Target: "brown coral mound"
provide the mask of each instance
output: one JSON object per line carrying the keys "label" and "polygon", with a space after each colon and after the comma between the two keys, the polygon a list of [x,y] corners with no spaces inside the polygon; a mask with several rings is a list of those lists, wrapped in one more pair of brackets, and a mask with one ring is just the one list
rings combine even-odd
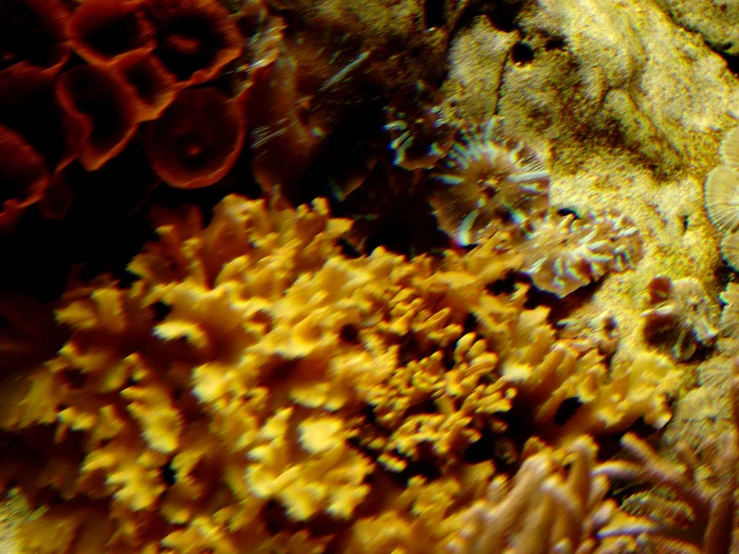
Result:
{"label": "brown coral mound", "polygon": [[49,176],[45,169],[44,161],[34,149],[24,141],[21,136],[7,128],[0,126],[0,201],[2,208],[0,212],[0,231],[6,231],[14,225],[23,210],[40,200],[49,184]]}
{"label": "brown coral mound", "polygon": [[152,25],[145,19],[141,8],[142,0],[87,0],[75,10],[69,24],[69,36],[71,44],[76,53],[92,64],[110,65],[119,57],[126,53],[137,50],[150,51],[154,48],[154,31]]}
{"label": "brown coral mound", "polygon": [[147,131],[147,149],[150,162],[155,172],[167,183],[178,188],[200,188],[214,183],[225,176],[235,163],[243,145],[245,134],[245,121],[240,103],[229,101],[214,89],[188,89],[179,94],[175,102],[156,120],[149,124]]}
{"label": "brown coral mound", "polygon": [[135,109],[130,92],[124,82],[113,74],[93,66],[88,65],[76,67],[62,74],[56,83],[57,97],[67,116],[68,133],[79,160],[88,171],[96,170],[124,149],[127,141],[131,138],[137,127]]}

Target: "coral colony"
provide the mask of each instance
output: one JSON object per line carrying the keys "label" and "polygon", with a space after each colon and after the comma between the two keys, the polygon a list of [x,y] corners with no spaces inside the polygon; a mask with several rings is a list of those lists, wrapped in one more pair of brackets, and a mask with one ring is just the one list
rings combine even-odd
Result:
{"label": "coral colony", "polygon": [[[551,2],[399,2],[308,0],[0,0],[0,251],[5,265],[0,280],[0,552],[24,554],[455,553],[517,554],[738,553],[737,483],[739,454],[739,286],[729,268],[739,268],[739,128],[706,140],[711,152],[678,170],[654,161],[650,148],[663,147],[661,114],[624,116],[628,77],[606,93],[617,73],[608,66],[584,87],[567,71],[589,71],[578,59],[588,35]],[[653,199],[662,188],[614,203],[603,199],[638,179],[706,183],[698,215]],[[675,241],[691,239],[694,226],[715,234],[711,276],[667,263]],[[547,133],[564,87],[568,102],[597,100],[607,119],[588,119],[587,105],[574,104],[568,145]],[[562,76],[562,90],[535,88],[538,63],[551,63]],[[490,65],[489,82],[473,70],[477,55]],[[593,22],[639,16],[639,10],[621,10]],[[539,116],[515,110],[511,89]],[[664,230],[681,217],[684,236],[678,240]],[[581,17],[603,8],[582,0]],[[590,154],[576,158],[577,143]]]}

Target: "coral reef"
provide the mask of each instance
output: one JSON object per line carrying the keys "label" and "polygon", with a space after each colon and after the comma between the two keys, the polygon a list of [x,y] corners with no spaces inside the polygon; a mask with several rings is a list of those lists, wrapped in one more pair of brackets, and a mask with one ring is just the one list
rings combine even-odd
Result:
{"label": "coral reef", "polygon": [[[333,520],[333,531],[310,531],[321,544],[347,540],[351,522],[368,511],[378,490],[373,484],[400,472],[418,478],[431,469],[450,479],[475,467],[449,454],[473,449],[484,437],[502,445],[509,441],[507,412],[523,410],[542,437],[568,448],[583,434],[601,436],[626,429],[639,418],[659,429],[671,418],[667,399],[678,391],[682,373],[665,358],[647,351],[608,371],[593,343],[559,338],[548,322],[546,308],[525,309],[527,286],[495,296],[484,289],[521,265],[521,255],[493,238],[462,255],[450,252],[441,263],[423,256],[410,261],[379,249],[369,256],[351,259],[341,256],[335,241],[349,229],[349,221],[329,218],[325,202],[315,201],[313,208],[281,209],[230,195],[217,206],[207,227],[194,209],[156,213],[158,241],[147,246],[128,268],[138,279],[124,289],[105,276],[92,285],[73,286],[66,293],[56,318],[74,333],[55,359],[4,380],[3,393],[14,400],[2,409],[1,427],[18,438],[3,456],[3,481],[19,483],[19,492],[35,503],[49,487],[64,501],[18,531],[18,540],[36,549],[37,526],[63,521],[70,534],[56,538],[53,551],[64,551],[87,535],[82,522],[109,512],[107,526],[97,529],[91,544],[108,544],[108,551],[154,548],[157,543],[179,551],[243,548],[269,540],[267,512],[310,530],[316,517]],[[533,456],[521,467],[518,478],[532,496],[547,479],[546,457]],[[461,541],[479,508],[448,517],[448,540]],[[580,404],[566,422],[559,419],[563,404],[574,398]],[[45,428],[50,432],[48,443],[30,440]],[[592,459],[592,446],[574,449]],[[603,496],[593,498],[588,509],[596,510]],[[66,468],[63,481],[53,476],[61,466]],[[505,483],[492,484],[504,494]]]}
{"label": "coral reef", "polygon": [[739,199],[739,81],[736,77],[734,8],[696,0],[443,0],[8,0],[0,3],[0,500],[0,550],[28,554],[308,552],[409,553],[738,553],[739,549]]}

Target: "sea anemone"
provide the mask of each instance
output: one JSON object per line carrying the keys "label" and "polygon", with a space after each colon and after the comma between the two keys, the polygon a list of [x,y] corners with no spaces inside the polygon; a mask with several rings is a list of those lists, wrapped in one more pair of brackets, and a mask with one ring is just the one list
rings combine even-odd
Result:
{"label": "sea anemone", "polygon": [[461,132],[461,140],[453,145],[444,163],[444,167],[433,174],[440,187],[432,196],[431,203],[441,228],[461,246],[465,246],[476,243],[481,237],[490,235],[497,230],[521,227],[526,220],[543,216],[548,207],[549,173],[539,155],[523,143],[510,138],[506,135],[500,118],[492,118],[484,124]]}
{"label": "sea anemone", "polygon": [[522,270],[529,275],[537,288],[563,297],[588,284],[598,280],[610,270],[618,272],[633,268],[642,256],[642,242],[637,229],[628,217],[609,211],[600,216],[588,215],[578,220],[572,213],[561,217],[553,215],[533,225],[526,233],[527,240],[520,248],[525,260]]}

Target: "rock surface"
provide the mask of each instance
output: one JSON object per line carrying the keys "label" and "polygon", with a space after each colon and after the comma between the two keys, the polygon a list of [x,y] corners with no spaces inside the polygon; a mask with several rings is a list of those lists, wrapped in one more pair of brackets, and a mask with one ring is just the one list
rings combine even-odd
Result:
{"label": "rock surface", "polygon": [[721,265],[716,232],[704,211],[702,189],[706,173],[718,163],[718,146],[724,132],[737,124],[729,114],[737,104],[738,82],[721,57],[710,49],[699,35],[680,28],[656,2],[631,0],[542,0],[523,3],[511,29],[499,29],[482,15],[453,39],[450,56],[450,72],[444,88],[455,99],[462,118],[480,120],[495,113],[530,144],[548,145],[552,176],[551,201],[554,208],[582,214],[615,206],[635,221],[645,239],[645,255],[635,271],[607,277],[570,317],[587,319],[605,311],[616,315],[625,352],[642,342],[643,322],[638,316],[646,304],[645,290],[651,278],[660,274],[674,279],[694,277],[703,283],[715,303],[720,287],[715,272]]}

